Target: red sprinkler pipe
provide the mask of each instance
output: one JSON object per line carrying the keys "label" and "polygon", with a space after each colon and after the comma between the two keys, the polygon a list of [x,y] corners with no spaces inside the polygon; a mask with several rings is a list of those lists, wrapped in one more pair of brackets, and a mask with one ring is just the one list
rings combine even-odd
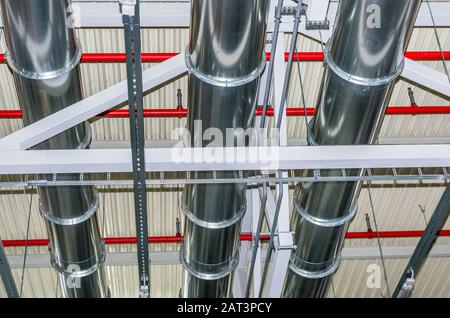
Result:
{"label": "red sprinkler pipe", "polygon": [[[381,231],[377,233],[372,231],[368,232],[348,232],[346,235],[346,239],[371,239],[375,238],[379,235],[382,238],[420,238],[425,232],[417,229],[416,231]],[[25,240],[4,240],[2,244],[6,247],[24,247],[25,245],[32,246],[46,246],[50,243],[48,239],[31,239],[27,241]],[[183,236],[158,236],[158,237],[149,237],[149,243],[156,244],[160,244],[179,243],[183,241]],[[114,238],[105,238],[104,240],[106,245],[118,245],[135,244],[137,241],[136,237],[118,237]],[[240,236],[241,241],[252,241],[253,237],[252,234],[245,233]],[[441,237],[450,237],[450,230],[442,230],[437,235]],[[262,235],[260,240],[265,241],[269,240],[269,235]]]}
{"label": "red sprinkler pipe", "polygon": [[[450,114],[450,106],[389,106],[386,111],[386,115],[427,115]],[[182,118],[187,117],[188,113],[186,108],[179,109],[173,108],[175,109],[144,109],[144,117],[149,118]],[[122,110],[111,110],[99,115],[98,117],[109,118],[128,118],[128,112],[127,108]],[[19,110],[0,110],[0,119],[22,119],[22,112]],[[303,108],[287,108],[286,111],[288,117],[303,116],[305,112]],[[314,108],[307,108],[306,112],[308,116],[312,116],[316,113]],[[267,116],[271,117],[274,116],[274,111],[272,107],[267,110]],[[256,112],[258,116],[262,115],[262,109],[258,108]]]}
{"label": "red sprinkler pipe", "polygon": [[[82,63],[125,63],[126,61],[125,53],[83,53],[81,60]],[[443,55],[445,60],[450,60],[450,51],[441,52],[439,51],[414,51],[412,52],[407,52],[404,56],[410,59],[418,61],[437,61],[441,60]],[[142,53],[142,62],[147,63],[159,63],[167,60],[175,56],[180,53]],[[300,52],[295,54],[294,55],[294,61],[311,62],[321,62],[324,58],[322,52]],[[5,63],[5,55],[0,53],[0,63]],[[287,61],[289,54],[287,51],[285,54],[285,60]],[[270,59],[270,53],[267,53],[267,59]]]}

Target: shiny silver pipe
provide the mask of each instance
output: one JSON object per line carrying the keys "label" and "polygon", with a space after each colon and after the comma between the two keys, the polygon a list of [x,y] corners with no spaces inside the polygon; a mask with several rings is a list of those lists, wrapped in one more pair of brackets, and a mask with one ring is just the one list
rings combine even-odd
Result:
{"label": "shiny silver pipe", "polygon": [[[188,127],[191,134],[190,142],[192,147],[205,147],[212,141],[204,140],[203,135],[208,128],[214,128],[226,137],[228,128],[240,128],[245,129],[253,127],[260,78],[266,64],[265,55],[266,28],[270,1],[262,0],[191,0],[191,11],[190,42],[185,59],[189,70],[189,119]],[[245,194],[246,186],[235,184],[223,185],[187,185],[184,194],[183,208],[186,218],[184,234],[184,243],[181,253],[181,259],[186,271],[184,278],[182,293],[182,297],[215,297],[222,298],[231,296],[233,273],[238,263],[240,221],[246,209]],[[232,177],[239,177],[239,172],[218,172],[214,175],[206,172],[191,173],[191,178]],[[224,140],[222,145],[234,146],[233,141],[227,144]]]}
{"label": "shiny silver pipe", "polygon": [[[340,0],[334,34],[325,49],[326,66],[319,98],[317,115],[312,119],[310,145],[345,145],[373,143],[381,126],[385,109],[392,93],[393,88],[404,67],[404,53],[407,47],[421,2],[420,0]],[[328,182],[326,183],[298,183],[294,196],[292,227],[295,232],[294,241],[297,248],[292,254],[282,294],[283,297],[324,297],[331,277],[340,264],[340,254],[349,222],[357,212],[357,200],[360,190],[361,182]],[[321,171],[322,176],[340,175],[341,171]],[[360,175],[364,171],[358,170],[349,170],[346,175]]]}
{"label": "shiny silver pipe", "polygon": [[[7,50],[7,62],[13,74],[20,106],[23,112],[24,124],[28,125],[83,99],[79,67],[81,52],[70,17],[71,0],[0,0]],[[92,186],[62,186],[60,187],[39,187],[41,215],[45,218],[50,241],[52,266],[58,271],[63,296],[68,298],[81,297],[108,297],[109,293],[103,267],[105,252],[101,238],[96,214],[99,204],[99,197]],[[83,123],[60,134],[36,146],[35,149],[88,149],[91,139],[91,133],[88,123]],[[80,179],[80,175],[67,174],[57,176],[59,180],[71,181]],[[40,176],[48,179],[53,176]]]}

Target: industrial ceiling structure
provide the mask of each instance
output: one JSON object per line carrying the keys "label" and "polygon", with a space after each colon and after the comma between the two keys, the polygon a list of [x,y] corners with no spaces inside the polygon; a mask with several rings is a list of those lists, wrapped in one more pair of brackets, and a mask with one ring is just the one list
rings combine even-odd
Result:
{"label": "industrial ceiling structure", "polygon": [[[192,0],[128,1],[96,0],[0,0],[2,19],[0,67],[0,237],[4,245],[0,252],[0,297],[114,297],[326,297],[331,298],[450,297],[450,68],[450,1],[390,0]],[[269,147],[252,138],[243,143],[251,148],[227,147],[207,148],[212,139],[199,140],[194,122],[201,120],[200,134],[211,127],[225,134],[227,128],[268,127],[275,144]],[[192,134],[183,139],[182,132]]]}

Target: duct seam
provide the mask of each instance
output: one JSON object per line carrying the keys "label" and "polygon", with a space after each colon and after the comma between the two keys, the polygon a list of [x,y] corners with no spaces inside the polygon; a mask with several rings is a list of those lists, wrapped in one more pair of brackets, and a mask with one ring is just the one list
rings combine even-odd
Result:
{"label": "duct seam", "polygon": [[[336,271],[340,264],[341,260],[340,256],[339,256],[332,260],[328,262],[324,263],[311,263],[298,258],[292,253],[289,264],[289,268],[295,273],[300,276],[311,279],[318,279],[326,277],[332,274]],[[305,269],[305,267],[310,267],[313,269],[309,270]]]}
{"label": "duct seam", "polygon": [[89,219],[94,215],[97,210],[99,206],[99,194],[97,193],[96,192],[94,200],[91,204],[87,211],[82,215],[78,217],[67,219],[65,219],[57,217],[50,215],[49,211],[46,211],[42,201],[40,201],[39,208],[40,214],[51,223],[61,225],[75,225],[84,222]]}
{"label": "duct seam", "polygon": [[187,208],[185,204],[183,204],[182,210],[185,215],[190,221],[199,226],[204,228],[213,229],[221,229],[229,227],[236,223],[240,221],[245,213],[246,209],[246,205],[244,202],[239,210],[234,217],[227,220],[222,221],[218,222],[210,222],[202,220],[198,218]]}
{"label": "duct seam", "polygon": [[[102,240],[100,243],[98,255],[94,255],[90,258],[82,262],[76,263],[71,262],[67,262],[60,260],[58,260],[52,251],[51,256],[51,264],[54,269],[61,274],[67,275],[67,276],[75,278],[80,278],[88,276],[96,272],[101,267],[104,265],[106,258],[106,254],[104,241]],[[90,265],[93,261],[94,265]]]}
{"label": "duct seam", "polygon": [[70,72],[72,70],[80,63],[82,55],[82,51],[80,47],[79,41],[77,41],[77,51],[74,55],[71,61],[65,66],[57,70],[45,72],[35,72],[24,69],[17,65],[8,52],[5,53],[5,58],[9,67],[17,74],[24,78],[35,80],[47,80],[56,78]]}
{"label": "duct seam", "polygon": [[[294,201],[295,208],[301,217],[311,223],[321,227],[337,227],[345,224],[351,220],[355,215],[357,213],[358,207],[356,202],[352,205],[348,213],[339,218],[332,219],[328,219],[318,218],[313,216],[300,206],[297,200]],[[300,190],[297,188],[295,191],[295,197],[299,195]]]}
{"label": "duct seam", "polygon": [[331,41],[329,41],[324,50],[324,58],[326,64],[332,72],[344,80],[350,83],[357,85],[368,87],[372,87],[385,86],[390,84],[398,78],[402,73],[404,69],[405,64],[405,60],[403,59],[395,71],[390,74],[389,75],[377,78],[366,78],[358,76],[353,75],[345,71],[338,66],[334,61],[330,51],[331,45]]}
{"label": "duct seam", "polygon": [[[225,277],[234,272],[239,264],[239,248],[237,248],[235,253],[233,257],[221,263],[217,264],[207,264],[199,262],[194,261],[195,265],[199,270],[192,269],[195,267],[188,264],[184,256],[184,244],[182,244],[180,250],[180,261],[184,268],[191,274],[196,277],[200,279],[207,280],[217,280]],[[212,273],[208,273],[209,270]],[[190,261],[193,262],[192,258]]]}
{"label": "duct seam", "polygon": [[188,53],[188,48],[186,51],[185,60],[187,68],[189,73],[193,75],[203,82],[214,86],[225,87],[235,87],[242,86],[251,82],[257,79],[261,76],[265,69],[266,65],[266,60],[263,58],[258,68],[248,75],[242,77],[236,78],[230,78],[216,77],[205,74],[196,69],[192,62],[191,57]]}

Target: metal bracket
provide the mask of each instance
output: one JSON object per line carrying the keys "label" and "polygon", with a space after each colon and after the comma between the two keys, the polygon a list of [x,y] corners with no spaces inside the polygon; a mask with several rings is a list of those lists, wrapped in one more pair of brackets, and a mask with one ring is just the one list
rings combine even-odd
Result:
{"label": "metal bracket", "polygon": [[119,0],[120,7],[120,11],[122,15],[127,16],[134,16],[135,14],[135,12],[136,0]]}
{"label": "metal bracket", "polygon": [[330,28],[330,21],[328,20],[323,20],[311,21],[307,20],[306,23],[306,30],[329,30]]}

